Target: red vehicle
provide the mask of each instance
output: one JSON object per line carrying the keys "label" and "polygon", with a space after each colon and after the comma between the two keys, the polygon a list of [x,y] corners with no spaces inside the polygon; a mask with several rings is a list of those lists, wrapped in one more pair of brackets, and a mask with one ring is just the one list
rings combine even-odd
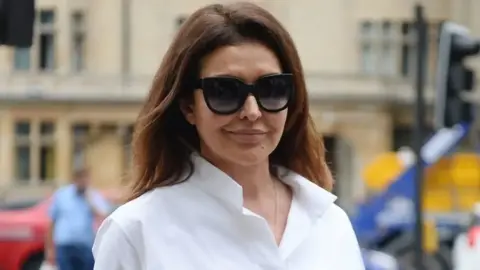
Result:
{"label": "red vehicle", "polygon": [[[50,203],[50,198],[41,200],[23,201],[5,205],[3,208],[0,204],[0,270],[38,270],[44,258],[44,245],[46,233],[49,224],[48,211]],[[111,201],[116,203],[118,201],[106,193],[107,198]]]}
{"label": "red vehicle", "polygon": [[38,270],[43,260],[43,252],[45,235],[49,222],[47,212],[51,200],[46,199],[37,203],[32,206],[21,209],[15,209],[20,207],[10,207],[14,209],[0,210],[0,269],[5,270]]}

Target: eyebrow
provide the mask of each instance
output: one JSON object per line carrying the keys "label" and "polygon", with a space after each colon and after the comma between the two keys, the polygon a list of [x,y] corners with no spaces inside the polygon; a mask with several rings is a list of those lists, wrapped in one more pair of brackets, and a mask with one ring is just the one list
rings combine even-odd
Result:
{"label": "eyebrow", "polygon": [[[213,74],[208,76],[202,77],[205,78],[220,77],[224,77],[237,79],[243,81],[245,81],[245,79],[239,76],[230,74],[228,73],[220,73],[216,74]],[[256,81],[261,78],[274,75],[282,74],[281,70],[280,72],[271,72],[263,74],[257,77],[254,81]]]}

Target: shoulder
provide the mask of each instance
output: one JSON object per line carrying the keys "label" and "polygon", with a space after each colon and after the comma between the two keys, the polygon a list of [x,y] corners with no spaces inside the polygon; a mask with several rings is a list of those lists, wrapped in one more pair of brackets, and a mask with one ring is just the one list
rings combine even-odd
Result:
{"label": "shoulder", "polygon": [[149,192],[118,207],[107,219],[109,221],[117,224],[125,230],[128,231],[127,229],[133,226],[139,226],[134,224],[142,223],[147,217],[150,213],[152,208],[159,208],[161,209],[163,205],[162,198],[157,196],[159,191],[154,190]]}
{"label": "shoulder", "polygon": [[69,195],[73,190],[73,186],[71,185],[67,185],[59,188],[54,192],[53,197],[55,199],[59,199],[64,198],[64,197]]}
{"label": "shoulder", "polygon": [[322,230],[329,231],[331,235],[334,239],[339,239],[346,240],[353,245],[358,246],[357,238],[355,233],[350,219],[346,212],[336,204],[333,204],[329,207],[328,207],[320,218],[320,222]]}
{"label": "shoulder", "polygon": [[324,214],[324,218],[330,220],[328,221],[335,224],[338,226],[347,227],[351,228],[352,226],[350,219],[346,212],[340,207],[337,205],[333,203],[325,212]]}
{"label": "shoulder", "polygon": [[[119,269],[141,269],[140,249],[144,234],[142,228],[146,222],[147,216],[151,214],[149,209],[151,209],[155,203],[154,196],[149,192],[119,207],[103,221],[98,230],[92,250],[96,262],[96,266],[100,269],[114,268]],[[116,249],[116,253],[111,251]]]}
{"label": "shoulder", "polygon": [[74,187],[72,184],[68,184],[70,185],[67,185],[59,187],[55,193],[58,194],[67,193],[65,192],[73,191]]}
{"label": "shoulder", "polygon": [[346,212],[336,204],[332,204],[325,212],[321,218],[322,224],[327,226],[327,230],[330,229],[335,234],[337,239],[349,240],[348,242],[355,246],[358,246],[357,238],[355,233],[350,219]]}
{"label": "shoulder", "polygon": [[178,185],[154,189],[120,206],[107,218],[106,222],[114,223],[122,229],[126,235],[138,238],[144,231],[153,226],[167,226],[175,221],[181,213],[185,213],[185,210],[190,207],[189,203],[194,203],[195,200],[187,200],[192,197],[192,192],[194,192],[188,183],[183,183]]}
{"label": "shoulder", "polygon": [[96,235],[92,250],[95,261],[95,269],[143,269],[139,248],[135,244],[136,237],[128,233],[124,222],[119,224],[115,219],[109,217],[103,221],[103,222],[99,228]]}
{"label": "shoulder", "polygon": [[[144,194],[139,197],[124,204],[119,207],[103,221],[97,233],[93,250],[96,261],[100,264],[104,261],[106,266],[111,266],[112,260],[116,264],[120,264],[125,267],[120,269],[141,269],[141,265],[144,252],[144,247],[149,238],[155,238],[161,240],[170,226],[177,224],[181,224],[186,217],[185,211],[182,207],[187,208],[184,201],[179,198],[190,198],[188,185],[182,184],[163,188],[158,188]],[[121,250],[124,255],[120,256],[116,253],[108,253],[112,249],[117,250]]]}
{"label": "shoulder", "polygon": [[346,212],[336,204],[332,204],[325,212],[321,218],[323,226],[327,226],[322,228],[330,232],[332,238],[332,244],[342,251],[342,255],[351,258],[348,263],[351,265],[358,265],[363,267],[363,260],[361,250],[354,230],[350,219]]}
{"label": "shoulder", "polygon": [[99,190],[94,188],[89,188],[88,191],[89,196],[91,196],[94,198],[92,199],[101,200],[105,199],[105,197],[103,193]]}

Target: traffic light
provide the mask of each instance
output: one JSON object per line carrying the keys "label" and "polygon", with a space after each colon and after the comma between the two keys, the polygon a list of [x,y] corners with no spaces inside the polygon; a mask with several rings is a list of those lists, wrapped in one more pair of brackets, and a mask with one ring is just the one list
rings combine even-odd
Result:
{"label": "traffic light", "polygon": [[3,45],[19,47],[29,47],[32,45],[35,10],[35,0],[0,0],[0,45]]}
{"label": "traffic light", "polygon": [[474,114],[473,105],[463,97],[463,93],[472,91],[475,86],[475,74],[473,70],[465,65],[465,60],[480,53],[480,42],[471,37],[468,29],[460,25],[449,22],[444,22],[441,27],[439,43],[437,70],[436,76],[435,111],[435,125],[437,129],[445,127],[451,127],[461,122],[472,122],[474,119]]}

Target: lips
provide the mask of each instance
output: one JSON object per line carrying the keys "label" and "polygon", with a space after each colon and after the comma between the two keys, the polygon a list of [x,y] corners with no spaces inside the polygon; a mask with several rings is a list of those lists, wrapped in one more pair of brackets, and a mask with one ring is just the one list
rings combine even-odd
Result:
{"label": "lips", "polygon": [[256,129],[243,129],[239,130],[228,131],[226,132],[230,133],[238,135],[262,135],[267,133],[267,132],[262,130]]}
{"label": "lips", "polygon": [[260,143],[264,138],[267,133],[265,131],[259,130],[236,130],[234,131],[227,131],[228,136],[234,141],[244,144],[253,144]]}

